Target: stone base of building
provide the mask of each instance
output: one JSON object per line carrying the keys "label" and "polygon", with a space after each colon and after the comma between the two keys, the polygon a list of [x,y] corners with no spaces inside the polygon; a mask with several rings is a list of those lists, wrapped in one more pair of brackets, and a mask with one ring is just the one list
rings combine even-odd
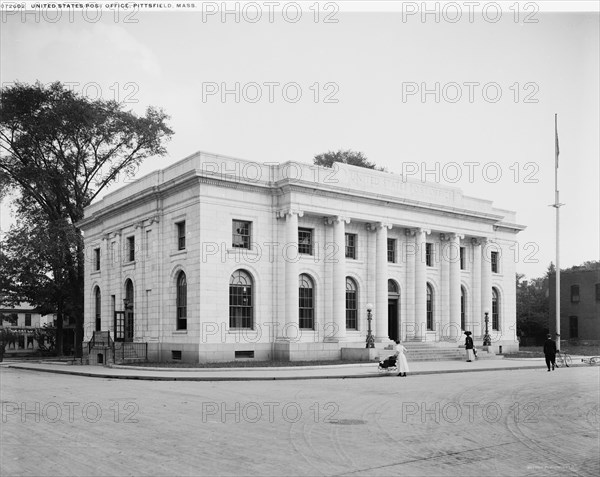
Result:
{"label": "stone base of building", "polygon": [[306,361],[329,360],[337,360],[341,359],[341,343],[333,341],[331,342],[297,342],[281,340],[274,343],[274,360],[281,361]]}
{"label": "stone base of building", "polygon": [[363,361],[368,362],[378,360],[381,354],[382,349],[376,348],[364,348],[366,347],[358,348],[359,347],[351,348],[353,347],[348,348],[344,347],[346,348],[341,348],[341,359],[345,361]]}
{"label": "stone base of building", "polygon": [[475,340],[475,347],[478,349],[482,349],[486,348],[489,352],[497,355],[511,353],[519,351],[519,343],[515,341],[503,341],[493,342],[490,346],[486,347],[483,346],[481,341]]}

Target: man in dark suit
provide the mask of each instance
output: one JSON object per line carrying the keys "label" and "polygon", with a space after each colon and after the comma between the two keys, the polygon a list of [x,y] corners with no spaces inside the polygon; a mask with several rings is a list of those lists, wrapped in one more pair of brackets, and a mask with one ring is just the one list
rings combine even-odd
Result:
{"label": "man in dark suit", "polygon": [[552,340],[550,334],[548,334],[543,349],[545,357],[545,361],[548,368],[548,373],[551,369],[550,366],[552,366],[552,370],[554,370],[556,365],[555,358],[557,350],[555,341]]}

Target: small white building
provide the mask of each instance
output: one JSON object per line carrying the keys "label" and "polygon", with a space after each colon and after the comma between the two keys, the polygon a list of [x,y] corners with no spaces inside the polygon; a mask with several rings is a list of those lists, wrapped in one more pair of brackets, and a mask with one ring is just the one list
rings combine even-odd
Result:
{"label": "small white building", "polygon": [[490,201],[464,196],[459,189],[405,178],[399,175],[340,164],[331,169],[301,163],[263,164],[200,152],[127,185],[89,206],[81,223],[87,255],[85,278],[85,340],[91,339],[94,330],[107,331],[118,341],[147,342],[149,360],[226,361],[244,357],[259,359],[340,359],[341,348],[364,347],[368,332],[367,303],[372,304],[372,328],[377,346],[388,345],[391,340],[463,343],[463,330],[472,331],[476,341],[484,334],[484,312],[489,311],[489,329],[494,349],[516,349],[515,235],[525,227],[517,225],[514,212],[494,208]]}
{"label": "small white building", "polygon": [[20,303],[17,307],[7,308],[0,308],[0,327],[11,330],[14,334],[15,340],[6,344],[5,352],[9,355],[31,352],[35,352],[39,349],[39,345],[34,336],[34,331],[39,328],[53,324],[55,317],[53,314],[42,315],[38,310],[27,303]]}

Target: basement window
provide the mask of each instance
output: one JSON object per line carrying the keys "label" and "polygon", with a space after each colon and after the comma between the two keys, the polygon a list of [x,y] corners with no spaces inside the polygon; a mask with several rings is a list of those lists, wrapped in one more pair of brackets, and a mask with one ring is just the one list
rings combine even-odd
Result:
{"label": "basement window", "polygon": [[254,351],[235,351],[235,358],[237,359],[250,358],[254,358]]}

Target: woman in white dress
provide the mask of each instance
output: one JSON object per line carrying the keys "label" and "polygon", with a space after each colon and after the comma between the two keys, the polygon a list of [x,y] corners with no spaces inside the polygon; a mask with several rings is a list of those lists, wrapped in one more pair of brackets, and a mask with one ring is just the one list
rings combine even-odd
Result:
{"label": "woman in white dress", "polygon": [[409,372],[409,369],[405,353],[407,353],[407,349],[401,344],[399,340],[396,340],[396,351],[397,365],[399,372],[398,376],[402,376],[406,377],[408,375],[405,373]]}

